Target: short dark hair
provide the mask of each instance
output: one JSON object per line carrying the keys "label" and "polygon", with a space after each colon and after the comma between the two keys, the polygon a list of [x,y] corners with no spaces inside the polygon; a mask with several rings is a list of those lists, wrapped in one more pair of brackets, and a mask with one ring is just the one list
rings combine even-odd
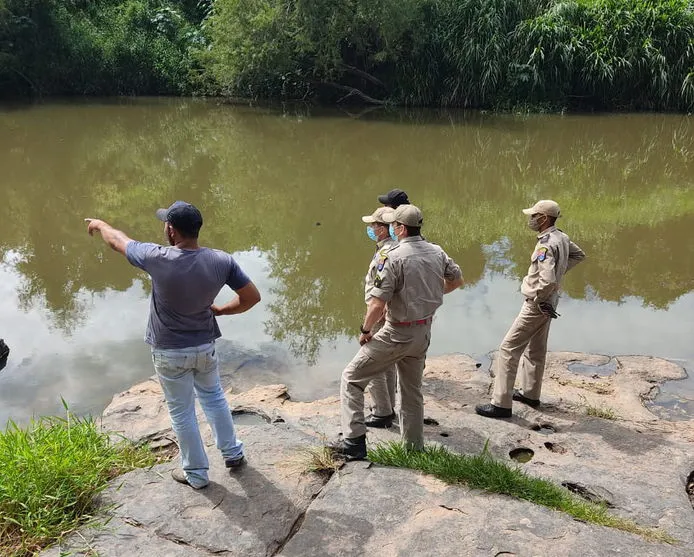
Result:
{"label": "short dark hair", "polygon": [[407,231],[408,238],[409,237],[417,236],[421,235],[421,227],[417,227],[405,225],[403,225]]}
{"label": "short dark hair", "polygon": [[183,237],[187,239],[198,239],[199,235],[200,227],[190,228],[192,227],[188,227],[182,228],[184,227],[176,226],[169,222],[169,225],[179,233]]}
{"label": "short dark hair", "polygon": [[191,239],[197,239],[199,235],[199,231],[203,224],[203,219],[199,210],[192,204],[181,201],[176,201],[167,209],[160,209],[155,212],[158,219],[169,224],[183,237]]}

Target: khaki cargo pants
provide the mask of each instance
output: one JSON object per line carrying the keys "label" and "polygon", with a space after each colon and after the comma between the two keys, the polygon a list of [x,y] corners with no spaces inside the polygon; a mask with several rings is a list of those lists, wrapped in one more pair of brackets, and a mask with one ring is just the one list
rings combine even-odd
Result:
{"label": "khaki cargo pants", "polygon": [[394,364],[397,370],[401,396],[400,415],[400,427],[403,440],[418,449],[423,447],[423,397],[421,386],[426,354],[430,341],[431,323],[406,327],[394,326],[388,323],[372,338],[370,342],[361,347],[358,353],[343,371],[341,385],[341,413],[343,438],[356,438],[366,433],[366,427],[364,423],[364,389],[373,378],[383,374],[385,368]]}
{"label": "khaki cargo pants", "polygon": [[547,342],[551,321],[550,317],[542,313],[534,302],[525,301],[519,314],[503,340],[496,359],[494,388],[492,399],[492,405],[511,409],[513,390],[520,363],[521,378],[521,388],[524,396],[536,400],[540,399],[542,383],[546,360]]}
{"label": "khaki cargo pants", "polygon": [[[396,401],[396,393],[397,373],[395,365],[393,364],[384,369],[383,373],[376,376],[369,383],[368,390],[373,401],[372,414],[380,417],[389,416],[394,412]],[[374,335],[384,326],[385,321],[381,321],[372,327]]]}

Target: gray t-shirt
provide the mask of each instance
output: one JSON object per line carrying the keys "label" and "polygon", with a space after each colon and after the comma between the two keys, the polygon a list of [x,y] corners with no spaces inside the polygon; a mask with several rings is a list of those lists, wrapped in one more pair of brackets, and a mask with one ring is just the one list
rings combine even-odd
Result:
{"label": "gray t-shirt", "polygon": [[250,279],[241,269],[229,253],[208,248],[200,248],[196,250],[185,250],[174,247],[131,241],[126,246],[126,257],[131,264],[147,272],[152,277],[152,293],[149,319],[145,338],[145,342],[159,349],[175,349],[197,346],[211,342],[220,337],[221,333],[215,318],[210,308],[215,298],[225,284],[236,291],[250,283]]}

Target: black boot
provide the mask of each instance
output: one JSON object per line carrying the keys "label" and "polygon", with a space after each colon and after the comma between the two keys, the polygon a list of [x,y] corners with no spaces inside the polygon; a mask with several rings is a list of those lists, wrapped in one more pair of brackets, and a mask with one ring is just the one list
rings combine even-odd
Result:
{"label": "black boot", "polygon": [[393,421],[396,416],[394,412],[387,416],[382,416],[372,415],[368,417],[365,421],[365,426],[373,428],[388,428],[392,427]]}
{"label": "black boot", "polygon": [[525,396],[518,390],[514,388],[512,399],[519,402],[523,403],[533,408],[537,408],[540,404],[540,400],[536,399],[532,399]]}
{"label": "black boot", "polygon": [[485,417],[498,418],[509,418],[513,415],[511,409],[502,408],[494,405],[495,404],[485,404],[483,405],[477,405],[475,408],[475,412],[480,415]]}
{"label": "black boot", "polygon": [[0,370],[2,370],[6,365],[10,350],[6,344],[3,339],[0,339]]}
{"label": "black boot", "polygon": [[367,455],[366,442],[366,435],[362,435],[355,438],[345,438],[334,447],[336,452],[344,457],[347,461],[358,460],[365,460]]}

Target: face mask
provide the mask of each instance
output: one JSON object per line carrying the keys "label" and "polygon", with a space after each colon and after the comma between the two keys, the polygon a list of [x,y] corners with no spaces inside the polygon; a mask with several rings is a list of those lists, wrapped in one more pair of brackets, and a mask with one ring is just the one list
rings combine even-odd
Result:
{"label": "face mask", "polygon": [[375,242],[377,242],[378,238],[374,230],[371,226],[367,226],[366,229],[366,233],[369,238],[370,239]]}
{"label": "face mask", "polygon": [[540,230],[543,221],[544,215],[542,215],[535,217],[531,217],[528,221],[528,227],[532,230],[536,232]]}
{"label": "face mask", "polygon": [[389,232],[390,236],[393,241],[398,241],[398,238],[396,234],[395,233],[394,228],[392,224],[390,224],[389,227]]}

